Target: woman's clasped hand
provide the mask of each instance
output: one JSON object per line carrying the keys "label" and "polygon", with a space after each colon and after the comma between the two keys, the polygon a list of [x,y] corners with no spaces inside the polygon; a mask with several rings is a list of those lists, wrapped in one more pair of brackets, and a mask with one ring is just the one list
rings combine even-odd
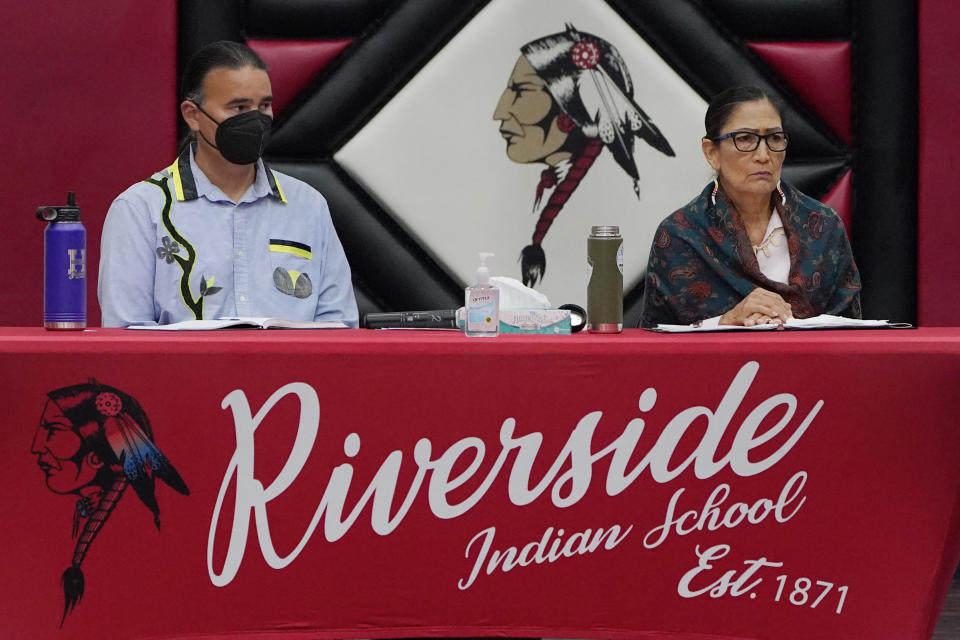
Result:
{"label": "woman's clasped hand", "polygon": [[720,325],[734,325],[753,326],[763,324],[781,324],[792,317],[791,306],[777,293],[757,287],[734,307],[721,316]]}

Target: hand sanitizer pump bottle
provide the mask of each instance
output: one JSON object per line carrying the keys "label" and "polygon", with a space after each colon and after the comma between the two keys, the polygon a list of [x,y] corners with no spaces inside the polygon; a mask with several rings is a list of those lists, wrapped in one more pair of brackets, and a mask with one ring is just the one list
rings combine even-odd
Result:
{"label": "hand sanitizer pump bottle", "polygon": [[490,284],[490,274],[486,264],[487,258],[494,257],[493,253],[480,253],[480,265],[476,272],[476,281],[474,285],[466,288],[465,293],[465,309],[466,317],[465,332],[468,337],[496,337],[499,332],[499,289],[495,286]]}

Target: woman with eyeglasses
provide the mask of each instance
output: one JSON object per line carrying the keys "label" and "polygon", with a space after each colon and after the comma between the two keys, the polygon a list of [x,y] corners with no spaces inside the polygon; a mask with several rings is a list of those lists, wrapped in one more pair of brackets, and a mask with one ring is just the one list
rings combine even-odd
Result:
{"label": "woman with eyeglasses", "polygon": [[784,128],[782,102],[757,87],[739,87],[724,91],[711,101],[705,117],[706,134],[701,142],[704,156],[717,175],[694,200],[662,221],[654,237],[645,282],[641,326],[653,327],[659,324],[718,324],[751,326],[827,314],[860,318],[860,278],[841,219],[833,210],[782,181],[781,172],[790,137]]}

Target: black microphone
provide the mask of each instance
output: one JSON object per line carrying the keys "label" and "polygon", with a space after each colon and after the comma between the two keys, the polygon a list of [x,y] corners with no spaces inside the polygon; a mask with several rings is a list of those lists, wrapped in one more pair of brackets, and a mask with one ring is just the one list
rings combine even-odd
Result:
{"label": "black microphone", "polygon": [[363,326],[369,329],[458,329],[456,310],[434,310],[430,311],[418,311],[371,313],[365,314]]}

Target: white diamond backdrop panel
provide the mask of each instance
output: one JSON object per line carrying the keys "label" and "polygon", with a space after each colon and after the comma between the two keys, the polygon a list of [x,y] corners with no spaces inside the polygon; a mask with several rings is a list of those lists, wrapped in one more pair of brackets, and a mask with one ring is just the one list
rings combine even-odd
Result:
{"label": "white diamond backdrop panel", "polygon": [[442,49],[334,158],[445,267],[465,284],[473,280],[479,250],[497,254],[490,264],[492,273],[521,279],[519,258],[522,248],[529,244],[539,215],[533,211],[536,188],[546,164],[510,161],[494,110],[525,43],[565,30],[566,24],[610,42],[622,56],[633,80],[633,99],[657,126],[677,155],[671,158],[636,138],[633,155],[640,177],[640,200],[634,193],[632,180],[605,147],[565,204],[542,242],[547,267],[537,287],[556,305],[571,302],[585,305],[587,280],[586,241],[591,225],[619,225],[624,239],[624,283],[626,292],[642,280],[652,236],[659,221],[694,197],[713,176],[699,149],[706,103],[602,0],[494,0]]}

